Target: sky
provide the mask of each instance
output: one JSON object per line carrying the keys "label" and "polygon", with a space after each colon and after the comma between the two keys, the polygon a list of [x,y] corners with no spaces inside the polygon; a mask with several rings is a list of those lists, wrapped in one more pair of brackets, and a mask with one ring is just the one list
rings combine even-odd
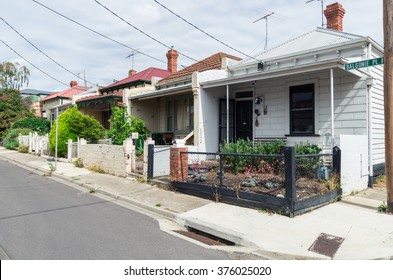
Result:
{"label": "sky", "polygon": [[[64,90],[68,87],[71,80],[76,80],[81,85],[97,85],[104,86],[126,77],[131,68],[139,72],[150,67],[167,68],[166,52],[172,47],[180,53],[178,60],[178,70],[219,52],[223,52],[243,58],[258,54],[264,50],[267,36],[267,48],[273,47],[322,25],[322,1],[325,7],[338,1],[320,0],[236,0],[83,0],[0,0],[0,62],[8,61],[27,66],[31,72],[28,86],[21,87],[53,92]],[[382,1],[372,0],[339,0],[346,11],[343,22],[344,32],[370,37],[383,46]],[[266,16],[266,19],[257,20]]]}

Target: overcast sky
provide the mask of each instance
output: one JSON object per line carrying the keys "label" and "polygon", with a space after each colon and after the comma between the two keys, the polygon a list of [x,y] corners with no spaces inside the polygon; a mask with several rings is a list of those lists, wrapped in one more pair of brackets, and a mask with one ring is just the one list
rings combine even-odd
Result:
{"label": "overcast sky", "polygon": [[[172,46],[181,53],[178,64],[180,68],[191,64],[218,52],[223,52],[243,58],[247,55],[254,55],[264,50],[266,35],[266,20],[254,21],[273,12],[268,18],[268,48],[312,30],[322,24],[321,9],[321,1],[316,0],[309,3],[303,0],[156,0],[96,0],[128,22],[123,21],[98,4],[95,0],[1,0],[0,11],[0,45],[0,61],[20,62],[31,70],[29,88],[51,91],[60,91],[67,88],[71,80],[76,80],[83,85],[84,72],[87,81],[93,84],[106,85],[126,77],[129,70],[133,68],[140,72],[149,67],[166,68],[166,52]],[[382,46],[383,42],[382,11],[382,1],[374,0],[340,0],[346,11],[344,18],[344,32],[370,37]],[[49,10],[41,5],[46,6],[79,23],[118,42],[114,42],[82,27]],[[157,3],[157,1],[213,37],[213,39],[169,12]],[[11,26],[45,54],[42,54],[13,30]],[[323,0],[325,6],[338,1]],[[131,57],[127,58],[134,50],[141,52]],[[40,69],[52,77],[43,74]],[[71,73],[79,75],[79,79]]]}

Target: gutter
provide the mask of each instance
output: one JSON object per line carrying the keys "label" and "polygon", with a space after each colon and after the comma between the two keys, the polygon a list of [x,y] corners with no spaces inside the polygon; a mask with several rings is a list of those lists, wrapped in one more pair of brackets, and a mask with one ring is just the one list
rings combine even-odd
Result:
{"label": "gutter", "polygon": [[274,70],[261,71],[234,77],[230,77],[222,79],[211,81],[201,82],[201,87],[206,88],[210,88],[219,86],[223,86],[243,82],[249,82],[257,80],[269,79],[273,78],[277,78],[285,76],[299,74],[311,71],[315,71],[324,70],[336,67],[339,68],[344,69],[343,65],[347,62],[343,58],[338,58],[333,60],[327,61],[321,61],[316,63],[300,65],[283,68],[278,69]]}
{"label": "gutter", "polygon": [[141,94],[134,95],[129,97],[128,99],[132,101],[135,100],[142,100],[159,97],[164,96],[172,95],[181,93],[185,91],[193,89],[192,88],[192,84],[190,83],[191,84],[187,84],[179,86],[167,88],[160,90],[156,90],[148,92]]}

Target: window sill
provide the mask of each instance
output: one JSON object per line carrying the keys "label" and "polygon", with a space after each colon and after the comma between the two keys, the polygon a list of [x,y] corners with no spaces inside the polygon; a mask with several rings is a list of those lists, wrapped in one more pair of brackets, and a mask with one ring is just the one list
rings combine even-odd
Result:
{"label": "window sill", "polygon": [[319,137],[322,135],[316,134],[287,134],[284,136],[289,137]]}

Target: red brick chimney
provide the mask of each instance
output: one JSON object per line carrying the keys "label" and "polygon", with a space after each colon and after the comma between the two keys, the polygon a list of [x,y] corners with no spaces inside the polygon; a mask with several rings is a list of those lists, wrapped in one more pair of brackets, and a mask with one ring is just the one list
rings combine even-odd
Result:
{"label": "red brick chimney", "polygon": [[132,69],[130,71],[129,69],[128,76],[132,76],[136,74],[138,72],[136,70]]}
{"label": "red brick chimney", "polygon": [[77,81],[71,81],[70,83],[70,87],[73,87],[78,85]]}
{"label": "red brick chimney", "polygon": [[167,70],[173,73],[177,72],[177,60],[178,56],[179,56],[177,51],[173,49],[172,49],[168,51],[166,55],[167,57]]}
{"label": "red brick chimney", "polygon": [[345,10],[342,5],[337,2],[332,4],[328,5],[324,11],[324,15],[326,16],[327,20],[327,28],[330,29],[342,32],[343,30],[343,19],[345,12]]}

